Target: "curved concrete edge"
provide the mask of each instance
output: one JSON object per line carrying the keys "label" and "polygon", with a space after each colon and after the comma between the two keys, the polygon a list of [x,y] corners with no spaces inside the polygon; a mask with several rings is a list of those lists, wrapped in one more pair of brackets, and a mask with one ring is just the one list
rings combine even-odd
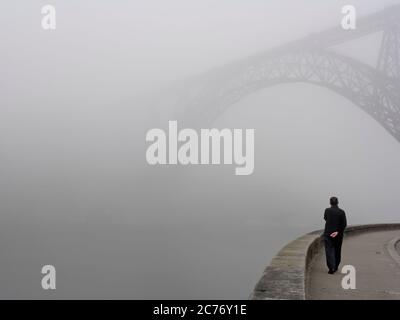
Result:
{"label": "curved concrete edge", "polygon": [[[291,242],[282,248],[279,252],[271,261],[270,265],[265,269],[263,274],[249,298],[253,300],[303,300],[307,299],[307,283],[309,270],[314,258],[319,252],[323,246],[322,234],[323,230],[318,230],[302,236]],[[387,230],[391,230],[400,229],[400,223],[395,223],[391,224],[380,224],[356,225],[347,227],[345,233],[345,237],[355,235],[360,233]]]}
{"label": "curved concrete edge", "polygon": [[399,242],[400,244],[400,237],[393,239],[387,243],[387,244],[386,248],[389,254],[398,265],[400,266],[400,257],[399,253],[396,248],[396,244],[397,246]]}

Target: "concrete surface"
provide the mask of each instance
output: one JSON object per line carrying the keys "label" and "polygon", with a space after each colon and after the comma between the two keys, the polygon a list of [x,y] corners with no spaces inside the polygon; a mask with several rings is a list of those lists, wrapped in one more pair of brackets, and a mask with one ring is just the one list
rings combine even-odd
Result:
{"label": "concrete surface", "polygon": [[291,242],[284,247],[280,251],[272,260],[270,264],[265,270],[261,278],[250,297],[250,299],[257,300],[268,300],[272,299],[287,300],[305,300],[305,271],[307,267],[309,256],[313,256],[310,252],[314,251],[315,246],[319,247],[319,234],[307,234]]}
{"label": "concrete surface", "polygon": [[[330,276],[327,272],[324,249],[320,250],[313,260],[311,264],[306,286],[307,290],[306,295],[307,299],[327,299],[332,300],[339,299],[348,300],[357,299],[400,300],[400,265],[392,257],[388,249],[389,244],[400,237],[400,230],[393,230],[389,231],[375,231],[353,235],[345,238],[342,251],[342,263],[337,273]],[[341,286],[342,279],[345,275],[340,273],[341,268],[345,265],[353,265],[356,269],[356,290],[344,290]],[[400,247],[395,243],[397,249]]]}

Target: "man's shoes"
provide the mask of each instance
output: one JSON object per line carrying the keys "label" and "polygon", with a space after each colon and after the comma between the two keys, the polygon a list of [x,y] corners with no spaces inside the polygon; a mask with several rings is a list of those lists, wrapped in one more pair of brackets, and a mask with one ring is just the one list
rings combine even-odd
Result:
{"label": "man's shoes", "polygon": [[329,269],[328,274],[334,274],[335,271],[331,270],[330,271]]}

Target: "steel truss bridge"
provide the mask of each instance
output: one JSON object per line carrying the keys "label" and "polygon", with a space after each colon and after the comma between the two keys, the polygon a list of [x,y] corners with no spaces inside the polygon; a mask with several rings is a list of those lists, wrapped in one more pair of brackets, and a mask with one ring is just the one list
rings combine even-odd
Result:
{"label": "steel truss bridge", "polygon": [[[297,82],[309,83],[327,88],[348,99],[371,116],[379,123],[396,139],[400,142],[400,6],[397,5],[357,20],[357,26],[355,30],[345,30],[340,26],[321,32],[262,53],[221,67],[196,77],[186,82],[177,103],[178,116],[186,125],[190,124],[195,127],[199,124],[211,123],[230,106],[247,95],[260,89],[279,84]],[[379,51],[379,57],[375,67],[370,66],[355,59],[335,52],[332,47],[378,32],[383,33]]]}

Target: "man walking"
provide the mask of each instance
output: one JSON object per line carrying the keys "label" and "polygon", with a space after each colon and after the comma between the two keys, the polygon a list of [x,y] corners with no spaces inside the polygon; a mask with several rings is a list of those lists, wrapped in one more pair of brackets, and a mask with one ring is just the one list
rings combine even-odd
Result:
{"label": "man walking", "polygon": [[325,224],[325,228],[323,236],[325,245],[326,257],[327,265],[329,270],[328,274],[334,274],[338,269],[339,265],[341,261],[341,250],[344,232],[347,225],[346,215],[344,211],[338,207],[339,202],[337,197],[330,197],[330,203],[331,207],[326,209],[324,214]]}

